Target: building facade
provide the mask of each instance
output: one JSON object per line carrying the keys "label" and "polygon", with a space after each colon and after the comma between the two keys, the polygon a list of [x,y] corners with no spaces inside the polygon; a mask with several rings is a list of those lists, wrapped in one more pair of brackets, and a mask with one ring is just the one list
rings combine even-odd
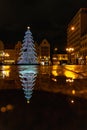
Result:
{"label": "building facade", "polygon": [[[1,63],[6,64],[13,64],[17,63],[19,56],[20,50],[22,46],[22,42],[20,41],[18,41],[15,45],[14,49],[4,49],[4,43],[2,42],[0,42],[0,63],[3,64]],[[49,65],[50,63],[50,44],[45,38],[40,44],[39,46],[37,42],[35,42],[35,47],[38,59],[38,62],[43,65]]]}
{"label": "building facade", "polygon": [[15,50],[13,49],[5,49],[4,52],[5,53],[4,60],[4,64],[15,64]]}
{"label": "building facade", "polygon": [[0,64],[3,63],[4,57],[4,45],[3,41],[0,40]]}
{"label": "building facade", "polygon": [[69,63],[68,62],[68,55],[64,52],[59,52],[61,53],[53,54],[52,57],[52,63],[55,65],[61,65]]}
{"label": "building facade", "polygon": [[15,63],[17,63],[20,51],[20,50],[22,46],[21,40],[20,42],[19,40],[15,46]]}
{"label": "building facade", "polygon": [[50,43],[45,39],[43,40],[42,41],[39,46],[39,63],[43,65],[49,65],[50,63]]}
{"label": "building facade", "polygon": [[78,63],[80,59],[85,56],[86,58],[86,53],[84,52],[86,52],[84,44],[87,44],[85,43],[86,41],[86,36],[85,36],[87,33],[87,8],[81,8],[72,19],[70,23],[68,24],[67,31],[67,48],[73,48],[73,51],[68,51],[68,53],[71,53],[71,59],[73,56],[73,63],[76,63],[78,59]]}

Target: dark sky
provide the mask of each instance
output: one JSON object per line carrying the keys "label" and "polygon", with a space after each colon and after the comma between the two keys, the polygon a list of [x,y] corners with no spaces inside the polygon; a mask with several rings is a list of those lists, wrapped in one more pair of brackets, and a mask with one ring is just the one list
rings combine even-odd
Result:
{"label": "dark sky", "polygon": [[66,31],[67,25],[70,21],[72,18],[81,7],[87,7],[87,0],[13,0],[0,0],[0,39],[3,40],[7,48],[7,45],[12,47],[18,40],[23,40],[24,34],[26,30],[26,27],[29,26],[31,27],[31,31],[33,35],[34,40],[38,42],[42,40],[43,38],[47,38],[47,39],[51,44],[52,46],[56,46],[60,49],[62,49],[65,47],[66,43]]}

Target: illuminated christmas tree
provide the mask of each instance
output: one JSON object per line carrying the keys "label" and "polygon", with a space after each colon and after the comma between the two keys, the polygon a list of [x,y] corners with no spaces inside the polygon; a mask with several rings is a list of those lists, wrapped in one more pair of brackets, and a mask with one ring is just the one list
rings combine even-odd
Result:
{"label": "illuminated christmas tree", "polygon": [[29,103],[32,96],[35,83],[37,74],[37,68],[38,67],[34,66],[30,65],[32,66],[19,66],[19,75],[21,83],[21,85],[23,89],[25,97],[27,101],[27,103]]}
{"label": "illuminated christmas tree", "polygon": [[37,64],[38,63],[37,59],[37,55],[34,42],[33,39],[32,34],[30,30],[30,27],[27,27],[27,32],[26,30],[23,42],[22,47],[20,50],[20,52],[18,60],[18,64]]}

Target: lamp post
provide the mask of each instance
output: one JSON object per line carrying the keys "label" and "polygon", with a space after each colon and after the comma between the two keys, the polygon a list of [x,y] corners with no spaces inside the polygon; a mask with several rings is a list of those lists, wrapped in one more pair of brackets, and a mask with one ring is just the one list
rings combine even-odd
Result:
{"label": "lamp post", "polygon": [[66,48],[67,54],[68,52],[68,56],[69,64],[73,63],[72,62],[72,59],[71,54],[74,50],[74,48]]}

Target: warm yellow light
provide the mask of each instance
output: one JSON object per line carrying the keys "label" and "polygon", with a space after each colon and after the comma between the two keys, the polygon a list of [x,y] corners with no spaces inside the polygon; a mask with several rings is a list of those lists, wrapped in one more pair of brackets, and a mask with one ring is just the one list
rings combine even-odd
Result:
{"label": "warm yellow light", "polygon": [[44,60],[46,57],[47,56],[44,56]]}
{"label": "warm yellow light", "polygon": [[6,107],[2,106],[4,107],[1,107],[1,112],[6,112]]}
{"label": "warm yellow light", "polygon": [[4,66],[2,66],[2,70],[10,70],[10,66],[8,65]]}
{"label": "warm yellow light", "polygon": [[69,52],[73,52],[74,50],[74,48],[66,48],[66,51]]}
{"label": "warm yellow light", "polygon": [[57,73],[58,65],[53,65],[52,70],[52,75],[57,76],[58,76],[58,71]]}
{"label": "warm yellow light", "polygon": [[56,51],[59,49],[55,48],[53,49]]}
{"label": "warm yellow light", "polygon": [[30,102],[28,99],[27,101],[28,105]]}
{"label": "warm yellow light", "polygon": [[72,94],[75,95],[76,91],[75,93],[75,90],[72,90]]}
{"label": "warm yellow light", "polygon": [[9,77],[10,73],[10,70],[4,70],[6,71],[2,71],[3,76]]}
{"label": "warm yellow light", "polygon": [[5,57],[9,57],[9,54],[7,53],[5,53]]}
{"label": "warm yellow light", "polygon": [[52,73],[53,74],[51,75],[58,76],[58,72],[55,70],[53,70]]}
{"label": "warm yellow light", "polygon": [[75,81],[73,80],[75,79],[70,78],[66,79],[67,84],[68,83],[71,83]]}
{"label": "warm yellow light", "polygon": [[73,27],[72,25],[71,30],[74,31],[75,29],[74,25]]}
{"label": "warm yellow light", "polygon": [[13,105],[9,104],[6,106],[7,111],[8,110],[13,110]]}
{"label": "warm yellow light", "polygon": [[72,105],[74,102],[74,100],[71,100]]}
{"label": "warm yellow light", "polygon": [[55,82],[57,82],[57,79],[53,78],[51,79]]}
{"label": "warm yellow light", "polygon": [[5,56],[5,55],[4,51],[2,55]]}
{"label": "warm yellow light", "polygon": [[56,60],[57,60],[57,57],[54,57],[51,59]]}
{"label": "warm yellow light", "polygon": [[9,77],[10,73],[11,69],[10,71],[10,66],[8,65],[6,66],[2,66],[2,70],[3,78],[5,77],[3,76]]}
{"label": "warm yellow light", "polygon": [[73,82],[75,80],[72,80],[76,78],[76,74],[70,71],[66,70],[64,71],[64,75],[68,78],[68,77],[72,79],[66,79],[68,80],[65,82]]}

